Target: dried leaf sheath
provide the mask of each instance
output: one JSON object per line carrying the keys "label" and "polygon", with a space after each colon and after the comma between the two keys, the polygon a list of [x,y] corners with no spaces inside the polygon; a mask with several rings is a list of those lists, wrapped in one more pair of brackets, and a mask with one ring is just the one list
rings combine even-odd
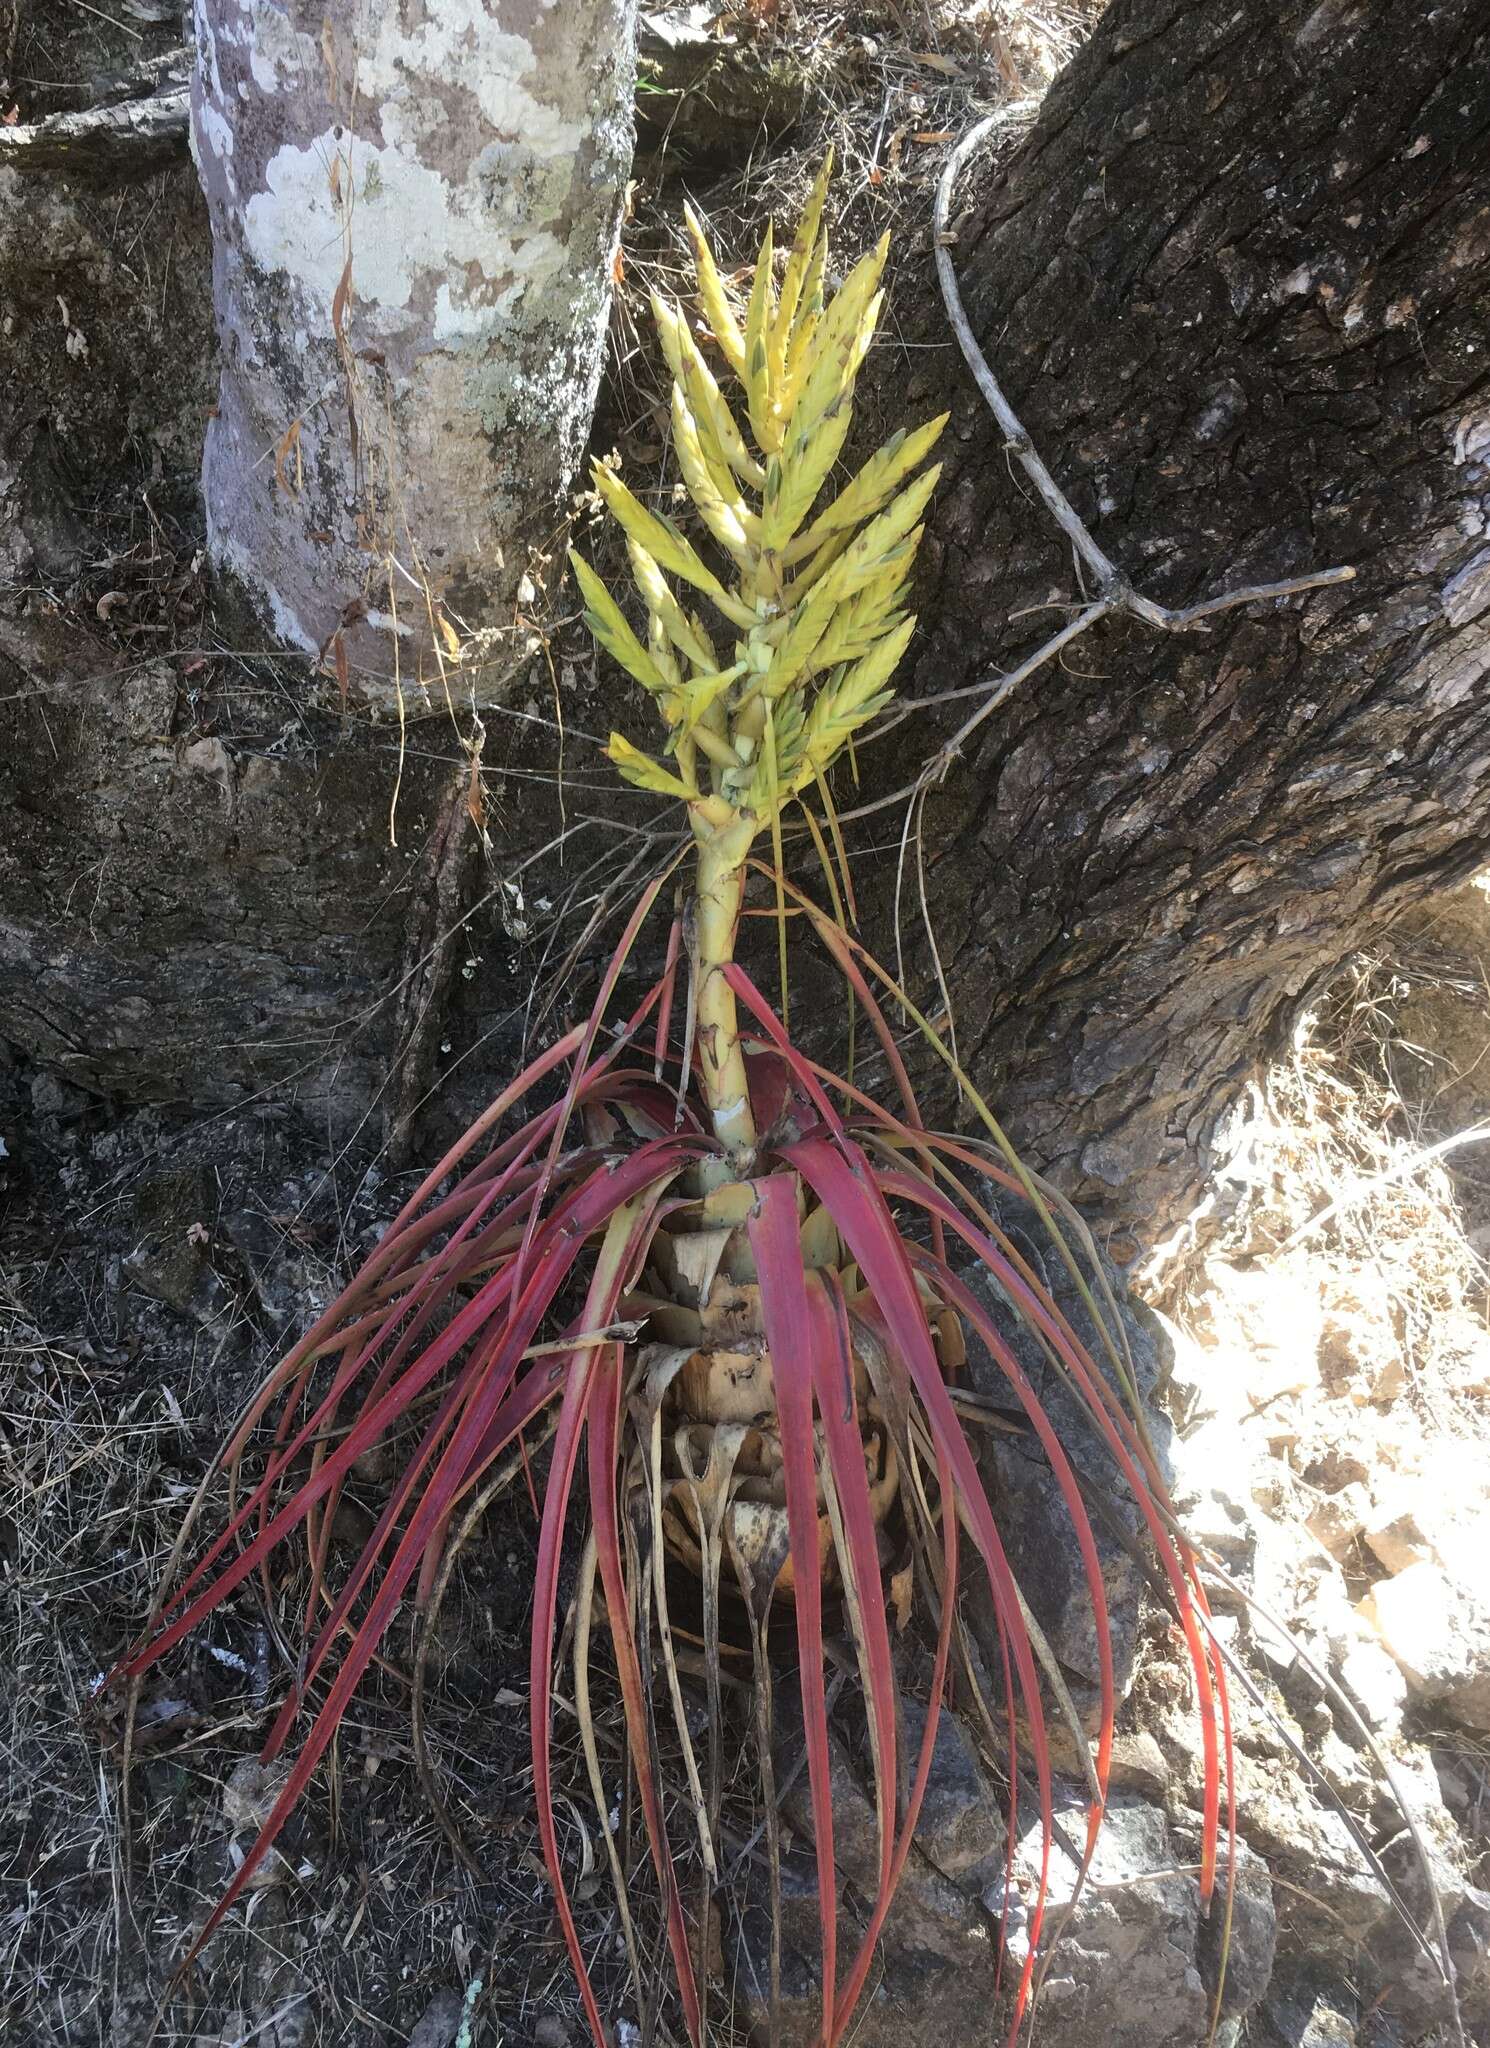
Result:
{"label": "dried leaf sheath", "polygon": [[[311,1557],[301,1666],[266,1746],[272,1756],[308,1725],[281,1798],[201,1939],[242,1894],[321,1757],[401,1602],[437,1585],[453,1518],[531,1421],[556,1412],[539,1519],[529,1671],[537,1829],[590,2027],[603,2043],[606,2017],[588,1977],[558,1834],[551,1737],[565,1524],[581,1512],[588,1526],[573,1635],[582,1743],[612,1872],[625,1882],[624,1848],[612,1839],[590,1710],[592,1654],[608,1639],[624,1714],[626,1747],[684,2028],[696,2045],[715,2034],[699,1935],[720,1881],[725,1761],[752,1740],[774,1857],[773,1665],[794,1666],[821,1900],[822,2042],[848,2041],[925,1795],[957,1618],[959,1558],[968,1543],[985,1566],[1000,1647],[1011,1806],[1018,1796],[1015,1729],[1026,1731],[1044,1843],[1027,1956],[1010,2000],[1009,2041],[1019,2035],[1037,1979],[1054,1807],[1042,1656],[943,1374],[975,1330],[1051,1462],[1090,1591],[1101,1672],[1087,1860],[1106,1801],[1115,1697],[1106,1598],[1086,1504],[1068,1450],[966,1272],[979,1267],[1070,1388],[1137,1496],[1193,1659],[1206,1765],[1205,1890],[1215,1869],[1226,1706],[1197,1587],[1144,1436],[968,1178],[990,1174],[1080,1273],[1049,1206],[965,1078],[996,1150],[925,1131],[863,947],[780,874],[781,816],[820,791],[844,891],[813,821],[834,903],[853,898],[826,777],[839,755],[884,706],[915,622],[904,605],[934,471],[921,468],[944,422],[897,434],[823,503],[848,435],[853,392],[882,304],[883,243],[824,299],[826,165],[777,279],[769,237],[743,303],[733,299],[692,216],[701,310],[717,352],[709,363],[680,307],[653,307],[673,380],[673,435],[699,529],[690,536],[602,468],[596,485],[626,537],[637,615],[577,556],[574,569],[594,637],[655,704],[665,741],[655,756],[615,733],[608,751],[628,782],[686,805],[695,855],[692,916],[673,923],[663,974],[616,1033],[605,1022],[662,880],[638,900],[587,1020],[534,1062],[432,1171],[338,1300],[267,1378],[224,1453],[236,1486],[228,1520],[119,1673],[146,1670],[302,1531]],[[782,932],[789,894],[831,956],[884,1051],[900,1097],[896,1112],[806,1059],[733,955],[754,847],[770,839]],[[851,1643],[878,1818],[874,1895],[852,1948],[840,1944],[825,1636],[829,1613]],[[349,1470],[379,1440],[396,1447],[399,1466],[373,1533],[337,1585],[328,1582],[325,1533]],[[928,1711],[917,1755],[898,1754],[896,1636],[888,1578],[909,1559],[925,1596],[914,1622],[932,1654]],[[704,1720],[676,1648],[679,1600],[698,1615]],[[734,1652],[754,1674],[754,1717],[732,1718],[720,1666]],[[237,1472],[262,1425],[270,1441],[259,1476],[237,1497]]]}

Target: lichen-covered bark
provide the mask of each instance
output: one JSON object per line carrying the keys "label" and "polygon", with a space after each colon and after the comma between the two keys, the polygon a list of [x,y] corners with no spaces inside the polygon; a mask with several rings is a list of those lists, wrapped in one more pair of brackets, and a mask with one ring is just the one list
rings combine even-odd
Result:
{"label": "lichen-covered bark", "polygon": [[590,427],[632,139],[633,0],[246,0],[197,0],[192,140],[213,227],[215,302],[223,353],[222,396],[207,435],[204,486],[213,554],[242,580],[283,639],[340,663],[374,703],[391,699],[391,682],[438,687],[432,643],[447,644],[442,617],[467,650],[462,692],[499,689],[513,602],[531,547],[552,534],[557,497],[573,472]]}
{"label": "lichen-covered bark", "polygon": [[[1490,21],[1477,0],[1432,7],[1241,0],[1115,0],[1018,154],[973,184],[955,252],[972,323],[1037,444],[1110,555],[1150,594],[1177,605],[1236,584],[1349,562],[1356,583],[1225,617],[1181,641],[1129,624],[1085,638],[990,721],[925,818],[930,889],[966,1060],[990,1084],[1026,1147],[1080,1196],[1155,1232],[1196,1187],[1205,1150],[1261,1052],[1280,1041],[1318,976],[1412,900],[1482,862],[1490,842]],[[1014,469],[949,339],[932,282],[917,326],[905,287],[896,293],[903,332],[941,346],[885,360],[880,397],[901,421],[953,402],[952,459],[923,553],[922,628],[908,689],[926,695],[1014,665],[1080,595],[1069,553]]]}

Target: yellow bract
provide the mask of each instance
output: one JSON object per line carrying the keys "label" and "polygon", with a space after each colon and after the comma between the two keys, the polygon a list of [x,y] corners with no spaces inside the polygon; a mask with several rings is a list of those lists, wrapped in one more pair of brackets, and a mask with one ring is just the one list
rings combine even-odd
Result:
{"label": "yellow bract", "polygon": [[[720,273],[699,220],[684,209],[695,253],[701,328],[744,393],[737,417],[682,310],[654,294],[652,310],[672,379],[672,435],[684,486],[701,525],[730,567],[726,584],[673,522],[647,509],[610,469],[596,466],[595,486],[626,535],[634,580],[648,619],[645,645],[590,565],[571,554],[595,639],[653,696],[668,732],[669,768],[615,734],[607,751],[628,782],[685,799],[712,831],[733,814],[772,826],[784,805],[823,774],[856,732],[891,700],[890,679],[916,624],[902,605],[937,467],[915,475],[943,429],[947,415],[891,438],[813,518],[848,436],[855,383],[878,324],[887,237],[854,267],[835,296],[823,299],[828,243],[821,222],[831,168],[830,152],[813,186],[778,282],[769,228],[742,307]],[[731,660],[720,656],[702,620],[684,608],[668,577],[697,589],[736,631]]]}

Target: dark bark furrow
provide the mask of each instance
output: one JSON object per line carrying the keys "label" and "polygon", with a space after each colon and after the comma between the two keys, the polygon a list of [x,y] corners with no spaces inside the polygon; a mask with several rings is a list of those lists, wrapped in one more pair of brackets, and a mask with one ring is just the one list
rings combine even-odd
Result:
{"label": "dark bark furrow", "polygon": [[[956,257],[972,325],[1051,468],[1112,559],[1148,595],[1181,604],[1231,584],[1350,562],[1359,580],[1167,640],[1129,622],[1088,635],[1003,709],[929,811],[940,939],[962,1028],[1027,1143],[1081,1195],[1156,1223],[1196,1186],[1195,1148],[1322,972],[1417,895],[1473,869],[1490,845],[1484,801],[1490,779],[1490,408],[1490,26],[1470,0],[1432,10],[1116,3],[1017,156],[984,178]],[[919,352],[894,396],[900,418],[952,401],[954,451],[928,546],[918,684],[928,690],[1012,666],[1039,631],[1028,606],[1080,598],[1063,541],[1020,489],[960,365]]]}

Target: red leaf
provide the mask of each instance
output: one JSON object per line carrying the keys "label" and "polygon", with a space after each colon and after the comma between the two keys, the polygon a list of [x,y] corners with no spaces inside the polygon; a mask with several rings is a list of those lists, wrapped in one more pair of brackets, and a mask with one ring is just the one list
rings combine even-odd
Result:
{"label": "red leaf", "polygon": [[[822,1921],[823,2035],[830,2043],[836,2038],[833,2017],[836,1976],[836,1871],[833,1853],[831,1777],[823,1667],[820,1563],[811,1365],[814,1337],[800,1236],[795,1176],[779,1173],[755,1182],[756,1202],[746,1226],[759,1277],[764,1334],[771,1361],[783,1461],[800,1667],[800,1678]],[[862,1451],[856,1439],[852,1454],[863,1474]]]}

